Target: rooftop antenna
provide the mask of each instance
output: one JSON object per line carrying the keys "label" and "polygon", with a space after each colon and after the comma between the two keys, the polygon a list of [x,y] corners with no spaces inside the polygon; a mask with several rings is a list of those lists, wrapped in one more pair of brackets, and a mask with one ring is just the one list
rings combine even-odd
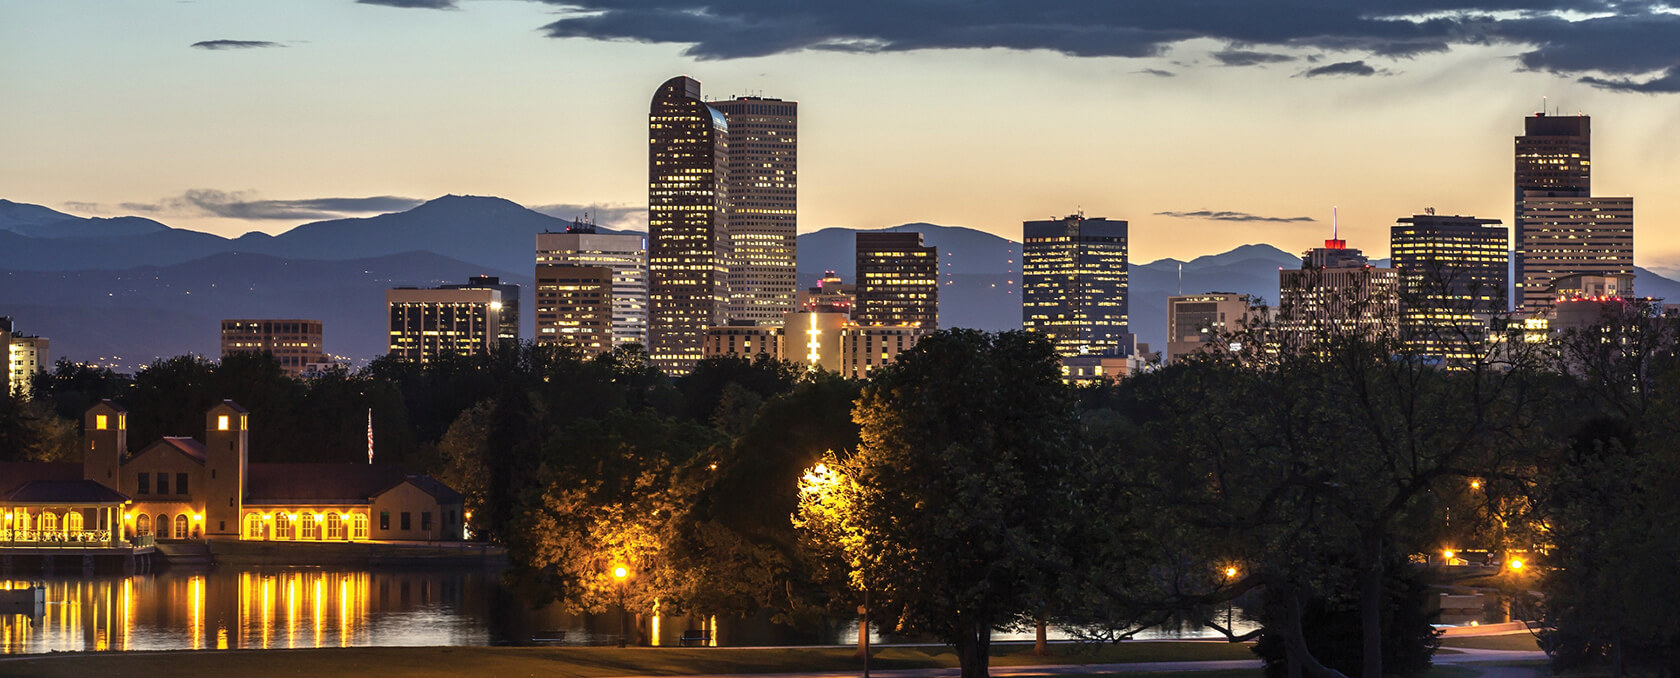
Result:
{"label": "rooftop antenna", "polygon": [[1178,295],[1182,296],[1183,286],[1182,287],[1183,279],[1183,262],[1178,262]]}
{"label": "rooftop antenna", "polygon": [[1339,238],[1339,208],[1333,205],[1333,231],[1332,238],[1325,241],[1325,249],[1345,249],[1345,241]]}
{"label": "rooftop antenna", "polygon": [[1548,108],[1548,97],[1543,95],[1542,100],[1541,115],[1543,116],[1547,114]]}

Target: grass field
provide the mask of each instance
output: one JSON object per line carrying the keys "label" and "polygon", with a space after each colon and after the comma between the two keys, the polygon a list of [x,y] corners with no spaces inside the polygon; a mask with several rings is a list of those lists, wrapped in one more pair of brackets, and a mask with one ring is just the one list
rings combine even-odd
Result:
{"label": "grass field", "polygon": [[[858,670],[862,665],[849,648],[785,648],[763,649],[702,648],[570,648],[430,647],[95,654],[0,660],[0,676],[23,678],[58,676],[109,678],[165,676],[169,678],[265,678],[273,676],[333,676],[394,675],[436,678],[483,675],[504,676],[573,676],[581,678],[641,675],[676,675]],[[1247,646],[1213,642],[1136,642],[1101,646],[1053,645],[1050,657],[1033,656],[1030,645],[994,646],[993,667],[1057,664],[1086,664],[1254,659]],[[947,647],[890,647],[877,650],[870,663],[873,669],[955,668],[958,659]],[[1223,676],[1258,675],[1254,672],[1216,672]]]}
{"label": "grass field", "polygon": [[1540,649],[1534,636],[1526,632],[1489,636],[1449,637],[1442,639],[1442,648],[1450,648],[1501,650],[1520,650],[1535,651]]}

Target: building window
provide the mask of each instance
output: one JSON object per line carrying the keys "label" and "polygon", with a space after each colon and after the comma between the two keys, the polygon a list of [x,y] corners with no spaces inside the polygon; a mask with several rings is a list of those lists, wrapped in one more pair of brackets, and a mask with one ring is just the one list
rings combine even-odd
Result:
{"label": "building window", "polygon": [[150,494],[150,473],[138,473],[137,479],[136,493],[142,495]]}
{"label": "building window", "polygon": [[318,540],[319,526],[312,514],[305,513],[300,516],[301,523],[300,530],[302,540]]}
{"label": "building window", "polygon": [[188,518],[186,514],[178,514],[175,519],[175,539],[188,539]]}
{"label": "building window", "polygon": [[277,511],[273,515],[273,519],[275,526],[275,538],[289,540],[294,538],[294,528],[293,521],[284,513]]}
{"label": "building window", "polygon": [[230,419],[228,415],[219,415],[217,418],[217,430],[222,431],[229,431]]}
{"label": "building window", "polygon": [[262,520],[259,514],[247,514],[245,518],[245,539],[261,539],[263,535],[262,532]]}
{"label": "building window", "polygon": [[58,529],[58,518],[56,514],[50,511],[41,513],[39,521],[39,530],[43,532],[56,532]]}
{"label": "building window", "polygon": [[382,511],[380,514],[379,530],[386,531],[390,530],[390,513],[387,511]]}
{"label": "building window", "polygon": [[400,512],[400,529],[404,531],[408,531],[412,529],[411,518],[410,512]]}
{"label": "building window", "polygon": [[157,475],[157,493],[161,495],[169,494],[169,477],[167,473],[159,472]]}
{"label": "building window", "polygon": [[344,526],[341,517],[338,513],[329,513],[326,517],[326,538],[330,540],[342,540],[344,537]]}
{"label": "building window", "polygon": [[136,535],[149,535],[151,532],[151,522],[150,517],[144,514],[140,514],[136,519],[135,526],[135,531]]}
{"label": "building window", "polygon": [[356,513],[352,517],[352,539],[360,540],[364,540],[368,539],[369,522],[367,514]]}
{"label": "building window", "polygon": [[432,512],[421,512],[421,530],[430,532],[432,521]]}
{"label": "building window", "polygon": [[188,473],[176,473],[176,493],[184,495],[189,494]]}

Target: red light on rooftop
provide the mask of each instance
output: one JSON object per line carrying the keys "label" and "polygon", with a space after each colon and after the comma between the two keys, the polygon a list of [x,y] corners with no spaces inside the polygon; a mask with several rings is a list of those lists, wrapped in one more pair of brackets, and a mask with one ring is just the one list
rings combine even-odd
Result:
{"label": "red light on rooftop", "polygon": [[1325,243],[1325,249],[1334,249],[1338,250],[1342,249],[1346,249],[1346,241],[1342,239],[1328,239],[1324,241]]}

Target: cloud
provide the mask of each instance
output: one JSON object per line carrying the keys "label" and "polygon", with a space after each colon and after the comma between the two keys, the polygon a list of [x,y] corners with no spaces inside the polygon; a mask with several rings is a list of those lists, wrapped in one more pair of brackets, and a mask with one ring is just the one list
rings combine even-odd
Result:
{"label": "cloud", "polygon": [[1651,94],[1680,92],[1680,67],[1666,69],[1662,74],[1643,81],[1636,81],[1624,78],[1616,79],[1608,79],[1589,76],[1580,78],[1580,82],[1602,89],[1614,91],[1646,93]]}
{"label": "cloud", "polygon": [[1227,49],[1211,55],[1223,65],[1228,66],[1249,66],[1267,63],[1275,63],[1293,61],[1297,58],[1289,55],[1263,52]]}
{"label": "cloud", "polygon": [[457,9],[456,0],[356,0],[358,4],[378,5],[391,7],[425,9]]}
{"label": "cloud", "polygon": [[190,47],[211,50],[218,50],[241,49],[286,47],[278,42],[265,41],[235,40],[225,39],[194,42]]}
{"label": "cloud", "polygon": [[1160,77],[1176,77],[1176,74],[1172,72],[1158,69],[1144,69],[1139,71],[1135,71],[1135,73],[1145,74]]}
{"label": "cloud", "polygon": [[[1105,0],[1101,2],[1046,3],[1027,0],[957,3],[952,0],[879,0],[862,9],[855,3],[776,0],[542,0],[561,8],[562,16],[541,29],[550,37],[685,45],[684,54],[697,59],[736,59],[812,50],[870,53],[938,49],[983,49],[1046,50],[1079,57],[1157,57],[1176,45],[1201,38],[1244,47],[1215,53],[1215,60],[1235,66],[1277,62],[1290,57],[1275,50],[1303,50],[1329,53],[1342,64],[1356,64],[1368,59],[1403,59],[1463,46],[1499,45],[1510,48],[1520,68],[1595,79],[1591,84],[1626,91],[1669,91],[1665,82],[1653,85],[1617,80],[1680,69],[1680,16],[1657,0],[1392,0],[1380,4],[1338,0],[1172,0]],[[1371,73],[1346,65],[1325,73],[1383,75],[1380,64],[1365,63]]]}
{"label": "cloud", "polygon": [[1361,61],[1339,62],[1310,69],[1298,75],[1304,77],[1337,76],[1372,76],[1377,74],[1377,69]]}
{"label": "cloud", "polygon": [[1178,218],[1192,218],[1218,221],[1241,222],[1270,222],[1281,223],[1304,222],[1316,222],[1314,218],[1302,216],[1294,217],[1276,217],[1256,215],[1244,212],[1232,211],[1221,211],[1199,210],[1186,212],[1170,211],[1155,212],[1155,216],[1164,216]]}
{"label": "cloud", "polygon": [[529,206],[531,210],[557,218],[567,220],[573,220],[587,215],[592,222],[598,225],[617,230],[626,230],[647,231],[647,207],[638,205],[612,204],[556,204]]}
{"label": "cloud", "polygon": [[[177,216],[206,216],[252,220],[311,220],[339,218],[352,215],[401,211],[415,207],[424,201],[412,198],[388,196],[354,198],[319,198],[284,200],[259,200],[254,192],[244,191],[229,192],[196,188],[176,197],[166,198],[153,203],[120,203],[119,208],[129,212]],[[104,209],[89,209],[95,212],[109,212]]]}

